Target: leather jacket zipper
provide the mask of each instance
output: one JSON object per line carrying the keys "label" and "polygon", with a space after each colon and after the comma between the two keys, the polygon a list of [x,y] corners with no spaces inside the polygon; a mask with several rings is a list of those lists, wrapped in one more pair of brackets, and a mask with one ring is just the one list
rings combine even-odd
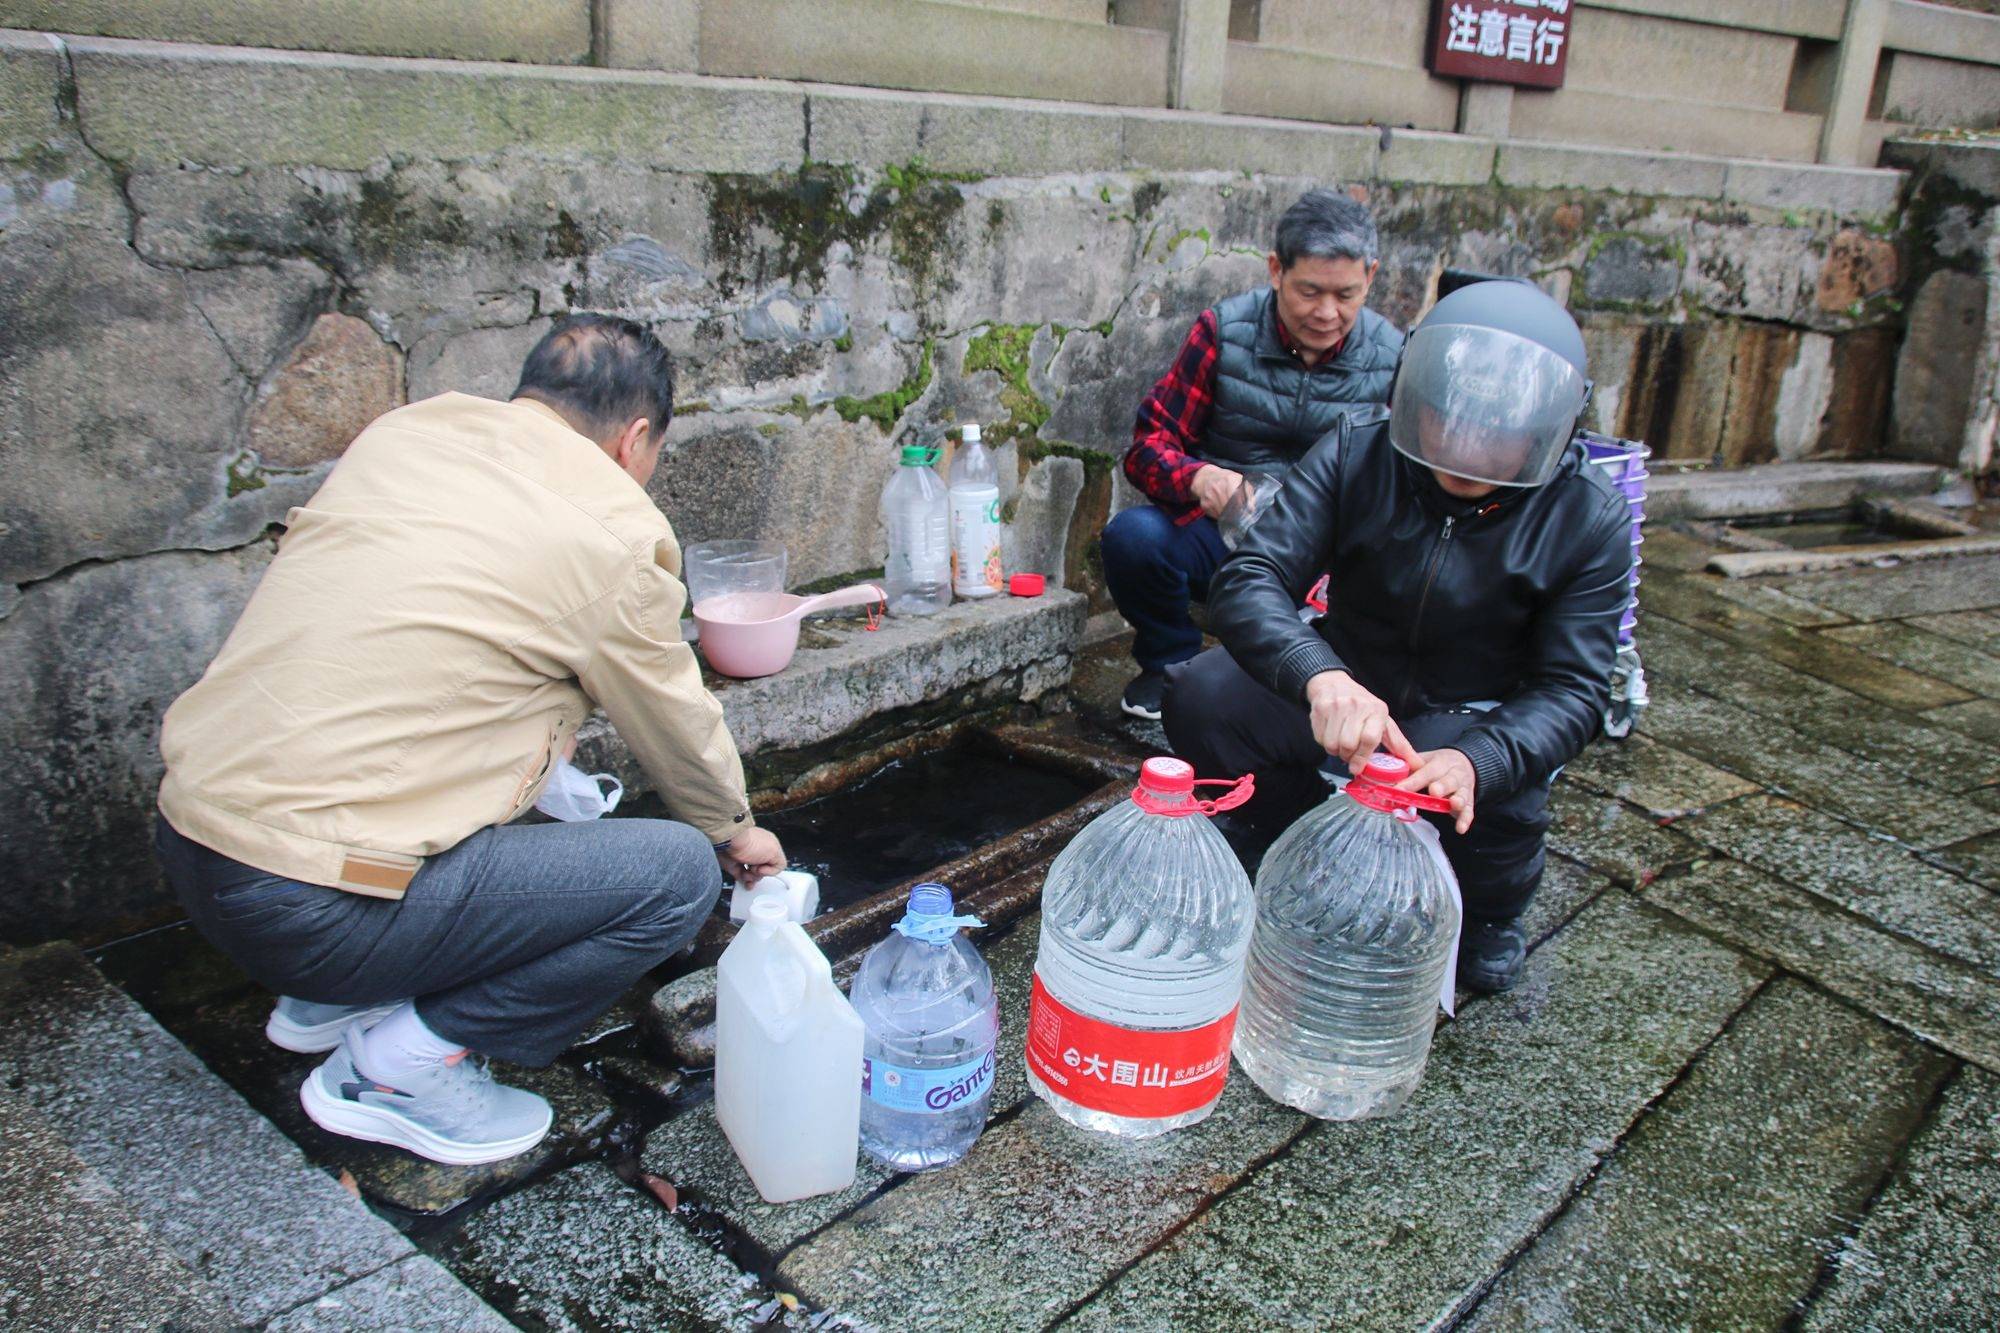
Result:
{"label": "leather jacket zipper", "polygon": [[1407,716],[1417,683],[1416,662],[1422,622],[1429,596],[1443,563],[1456,523],[1455,516],[1446,515],[1440,533],[1435,543],[1409,635],[1410,670],[1398,707],[1398,715]]}

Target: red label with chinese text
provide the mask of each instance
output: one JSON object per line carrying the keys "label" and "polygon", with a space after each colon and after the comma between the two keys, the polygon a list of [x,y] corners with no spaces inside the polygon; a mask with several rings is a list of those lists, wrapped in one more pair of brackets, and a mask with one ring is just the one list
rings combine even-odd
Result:
{"label": "red label with chinese text", "polygon": [[1160,1031],[1132,1030],[1077,1014],[1054,997],[1034,974],[1026,1055],[1028,1069],[1047,1086],[1086,1109],[1131,1118],[1169,1118],[1207,1105],[1220,1095],[1228,1074],[1230,1046],[1237,1015],[1235,1008],[1218,1020],[1195,1029]]}

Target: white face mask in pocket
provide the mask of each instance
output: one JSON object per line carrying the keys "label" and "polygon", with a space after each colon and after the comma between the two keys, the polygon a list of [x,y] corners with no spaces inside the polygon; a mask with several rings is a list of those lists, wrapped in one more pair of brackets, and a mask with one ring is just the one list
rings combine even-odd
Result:
{"label": "white face mask in pocket", "polygon": [[[555,819],[566,822],[595,820],[613,811],[622,797],[622,784],[610,773],[584,774],[566,759],[558,760],[534,808]],[[601,784],[609,784],[608,794]]]}

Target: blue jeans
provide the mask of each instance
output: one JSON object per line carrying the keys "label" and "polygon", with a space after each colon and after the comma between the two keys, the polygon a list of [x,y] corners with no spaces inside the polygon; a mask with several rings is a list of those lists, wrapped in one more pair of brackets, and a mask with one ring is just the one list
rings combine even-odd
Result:
{"label": "blue jeans", "polygon": [[1206,601],[1210,579],[1228,553],[1214,521],[1205,516],[1180,526],[1163,510],[1147,504],[1114,515],[1102,534],[1101,547],[1107,587],[1118,609],[1135,630],[1133,655],[1142,670],[1157,671],[1194,657],[1201,650],[1202,636],[1189,615],[1190,601]]}
{"label": "blue jeans", "polygon": [[255,980],[275,992],[319,1003],[363,1005],[414,997],[419,1016],[435,1033],[484,1055],[534,1067],[548,1064],[640,977],[689,941],[707,915],[721,888],[721,871],[708,839],[689,826],[667,821],[635,819],[489,827],[425,861],[401,900],[375,898],[291,880],[247,866],[187,838],[160,818],[154,845],[167,877],[198,930]]}

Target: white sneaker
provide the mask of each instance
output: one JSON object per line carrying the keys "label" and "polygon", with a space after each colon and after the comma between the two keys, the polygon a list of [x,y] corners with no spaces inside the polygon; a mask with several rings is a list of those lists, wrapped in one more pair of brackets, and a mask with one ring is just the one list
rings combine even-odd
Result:
{"label": "white sneaker", "polygon": [[434,1162],[472,1166],[501,1160],[531,1149],[550,1129],[554,1116],[547,1101],[535,1094],[496,1082],[485,1066],[468,1057],[430,1064],[392,1086],[369,1077],[358,1067],[359,1033],[350,1028],[338,1049],[301,1085],[301,1102],[308,1116],[324,1130],[347,1137],[395,1145]]}
{"label": "white sneaker", "polygon": [[290,1051],[309,1054],[327,1052],[338,1046],[349,1027],[365,1030],[397,1008],[401,1000],[370,1006],[347,1006],[313,1003],[281,995],[267,1023],[264,1033],[273,1044]]}

